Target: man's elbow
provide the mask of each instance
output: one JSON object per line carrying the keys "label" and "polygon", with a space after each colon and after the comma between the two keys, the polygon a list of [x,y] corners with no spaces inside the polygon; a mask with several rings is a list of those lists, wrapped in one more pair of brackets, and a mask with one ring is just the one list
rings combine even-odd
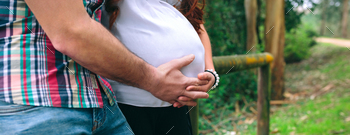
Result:
{"label": "man's elbow", "polygon": [[69,56],[72,55],[74,55],[74,52],[82,48],[79,48],[83,43],[82,44],[83,40],[82,33],[84,33],[84,28],[81,28],[84,26],[79,26],[77,27],[71,28],[67,28],[60,31],[58,35],[52,36],[52,38],[49,37],[55,49],[60,52]]}
{"label": "man's elbow", "polygon": [[52,44],[56,50],[64,54],[66,54],[68,50],[68,46],[69,46],[64,40],[64,38],[52,38],[52,40],[50,37],[50,41],[51,40]]}

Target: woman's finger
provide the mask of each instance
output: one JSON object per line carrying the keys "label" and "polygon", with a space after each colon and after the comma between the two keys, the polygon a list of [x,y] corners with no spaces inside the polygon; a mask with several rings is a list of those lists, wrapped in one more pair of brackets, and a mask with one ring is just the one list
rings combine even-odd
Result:
{"label": "woman's finger", "polygon": [[178,100],[183,101],[192,101],[193,99],[188,97],[182,96],[181,95],[178,99]]}
{"label": "woman's finger", "polygon": [[204,85],[208,84],[210,80],[201,80],[197,78],[188,78],[187,82],[189,83],[186,85],[191,86],[189,85],[197,86]]}
{"label": "woman's finger", "polygon": [[214,76],[210,73],[209,72],[206,72],[198,74],[198,79],[202,80],[206,80],[210,81]]}
{"label": "woman's finger", "polygon": [[177,102],[181,105],[177,105],[178,108],[184,106],[184,105],[189,106],[195,106],[198,104],[194,101],[187,101],[185,102],[177,100]]}
{"label": "woman's finger", "polygon": [[173,104],[173,107],[180,108],[184,106],[186,106],[181,104],[182,103],[176,102]]}
{"label": "woman's finger", "polygon": [[184,96],[194,99],[204,98],[208,98],[209,96],[206,92],[200,91],[184,91],[183,97]]}
{"label": "woman's finger", "polygon": [[208,85],[204,85],[202,86],[189,86],[185,89],[188,91],[198,91],[207,92],[210,88],[210,86]]}
{"label": "woman's finger", "polygon": [[173,105],[173,107],[177,107],[181,105],[180,104],[179,102],[175,102]]}

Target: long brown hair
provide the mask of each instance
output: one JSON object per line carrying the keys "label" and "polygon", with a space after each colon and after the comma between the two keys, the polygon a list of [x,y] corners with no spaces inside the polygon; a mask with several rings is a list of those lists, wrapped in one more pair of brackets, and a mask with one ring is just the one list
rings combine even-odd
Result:
{"label": "long brown hair", "polygon": [[[198,33],[200,33],[200,24],[202,24],[204,23],[203,16],[204,12],[203,12],[205,5],[205,0],[202,0],[202,3],[199,3],[199,0],[182,0],[181,6],[179,10],[189,21],[197,32]],[[109,25],[110,29],[112,27],[119,13],[119,8],[117,5],[117,3],[121,0],[106,0],[106,11],[110,14]]]}

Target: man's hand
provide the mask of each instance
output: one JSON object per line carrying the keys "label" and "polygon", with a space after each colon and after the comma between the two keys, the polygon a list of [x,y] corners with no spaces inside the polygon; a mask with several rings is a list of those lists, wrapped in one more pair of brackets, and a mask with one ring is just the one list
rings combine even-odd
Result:
{"label": "man's hand", "polygon": [[[177,100],[179,96],[184,96],[188,97],[192,99],[204,98],[208,98],[210,96],[204,91],[194,91],[186,90],[187,86],[194,85],[205,85],[209,82],[208,81],[204,79],[201,80],[197,78],[189,78],[183,75],[180,70],[181,68],[190,64],[194,59],[194,55],[189,55],[182,58],[173,60],[167,63],[162,65],[157,68],[157,74],[156,79],[157,81],[154,87],[148,89],[148,91],[158,98],[164,101],[166,101],[173,104]],[[188,102],[183,102],[184,104],[182,105],[186,105],[191,106],[196,105],[196,102],[192,101],[186,101]]]}
{"label": "man's hand", "polygon": [[[205,72],[198,74],[198,79],[204,82],[208,82],[208,83],[200,85],[201,84],[196,85],[192,85],[187,87],[186,90],[189,91],[200,91],[207,92],[213,85],[215,81],[215,77],[210,73],[208,72]],[[178,107],[179,108],[185,105],[189,106],[193,106],[192,105],[188,105],[189,103],[187,102],[191,102],[192,103],[194,99],[189,97],[184,96],[180,96],[177,101],[178,101],[173,104],[174,107]]]}

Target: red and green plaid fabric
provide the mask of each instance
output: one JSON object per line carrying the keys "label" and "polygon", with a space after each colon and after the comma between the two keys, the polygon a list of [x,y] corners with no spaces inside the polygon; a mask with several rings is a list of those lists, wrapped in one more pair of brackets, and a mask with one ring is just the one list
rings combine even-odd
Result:
{"label": "red and green plaid fabric", "polygon": [[[115,104],[115,97],[108,82],[103,78],[91,72],[77,63],[67,56],[55,50],[51,42],[27,5],[24,0],[0,0],[0,100],[12,103],[27,105],[57,107],[84,108],[102,107],[103,103],[98,82],[108,97],[111,104]],[[100,9],[104,2],[103,0],[83,0],[86,10],[91,17],[100,22],[101,13]]]}

